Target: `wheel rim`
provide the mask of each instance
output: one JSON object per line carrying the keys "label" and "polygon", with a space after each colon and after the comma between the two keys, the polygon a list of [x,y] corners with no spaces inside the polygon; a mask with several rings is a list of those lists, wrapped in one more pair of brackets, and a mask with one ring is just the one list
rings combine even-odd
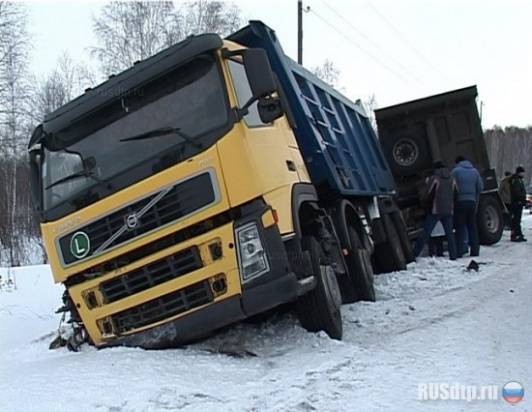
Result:
{"label": "wheel rim", "polygon": [[404,138],[397,142],[394,146],[392,151],[394,160],[398,165],[405,167],[412,166],[416,162],[419,157],[419,151],[418,147],[414,141],[410,139]]}
{"label": "wheel rim", "polygon": [[500,227],[500,218],[498,213],[495,207],[490,205],[485,208],[484,217],[485,227],[487,231],[493,234],[497,233]]}

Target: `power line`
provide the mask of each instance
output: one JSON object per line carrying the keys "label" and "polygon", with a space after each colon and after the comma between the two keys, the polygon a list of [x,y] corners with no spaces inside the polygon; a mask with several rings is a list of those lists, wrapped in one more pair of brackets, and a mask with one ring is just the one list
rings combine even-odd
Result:
{"label": "power line", "polygon": [[373,11],[391,30],[395,32],[399,39],[405,44],[422,60],[431,68],[437,71],[443,78],[447,79],[448,77],[435,65],[409,40],[405,34],[401,31],[384,16],[370,0],[367,3]]}
{"label": "power line", "polygon": [[[405,66],[400,62],[393,57],[370,37],[366,35],[363,31],[355,26],[339,12],[334,8],[323,0],[320,0],[320,2],[346,24],[355,32],[369,43],[376,49],[380,50],[382,53],[387,55],[387,58],[391,60],[396,65],[400,68],[407,73],[410,73],[410,69]],[[415,75],[411,75],[419,82],[421,82],[421,79]]]}
{"label": "power line", "polygon": [[396,71],[388,65],[380,60],[380,59],[364,48],[358,43],[349,37],[335,26],[313,10],[311,7],[307,10],[313,14],[321,21],[332,29],[350,43],[367,55],[376,63],[397,77],[404,81],[408,82],[412,79],[407,78],[402,74]]}

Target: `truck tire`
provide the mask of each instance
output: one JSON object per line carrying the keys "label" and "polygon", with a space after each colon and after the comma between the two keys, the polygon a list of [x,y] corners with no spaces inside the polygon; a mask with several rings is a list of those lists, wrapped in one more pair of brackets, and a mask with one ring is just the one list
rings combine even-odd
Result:
{"label": "truck tire", "polygon": [[477,217],[477,222],[480,244],[485,245],[491,245],[496,243],[501,239],[504,227],[503,212],[499,201],[493,196],[481,196],[479,202]]}
{"label": "truck tire", "polygon": [[376,245],[374,255],[375,268],[377,273],[386,273],[396,271],[406,270],[406,259],[404,255],[402,246],[396,228],[388,214],[384,214],[381,218],[383,220],[383,224],[387,239],[385,242]]}
{"label": "truck tire", "polygon": [[342,298],[344,303],[352,303],[361,300],[374,302],[376,300],[374,288],[373,269],[371,262],[371,255],[368,246],[361,240],[359,235],[353,226],[346,227],[349,240],[349,252],[345,258],[348,271],[347,276],[340,277],[339,281],[342,293]]}
{"label": "truck tire", "polygon": [[431,162],[429,148],[426,140],[419,136],[413,134],[406,136],[401,136],[385,145],[385,151],[391,167],[394,173],[401,176],[406,176],[415,175],[425,168],[430,166]]}
{"label": "truck tire", "polygon": [[405,259],[407,264],[415,261],[415,257],[413,251],[412,243],[409,238],[408,235],[407,227],[400,212],[396,211],[391,213],[391,217],[392,221],[395,226],[402,248]]}
{"label": "truck tire", "polygon": [[324,263],[324,253],[318,241],[313,237],[304,237],[302,240],[302,249],[307,252],[311,261],[312,269],[316,278],[316,287],[311,291],[300,297],[296,303],[296,309],[299,320],[302,326],[309,331],[314,332],[324,330],[330,338],[334,339],[341,340],[343,332],[341,311],[342,298],[336,275],[331,265]]}

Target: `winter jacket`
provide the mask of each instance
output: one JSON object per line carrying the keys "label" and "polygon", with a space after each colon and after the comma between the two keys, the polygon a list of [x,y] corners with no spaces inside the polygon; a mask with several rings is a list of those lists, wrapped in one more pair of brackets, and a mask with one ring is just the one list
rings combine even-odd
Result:
{"label": "winter jacket", "polygon": [[505,176],[501,181],[499,187],[499,192],[502,200],[505,205],[510,205],[511,203],[511,197],[510,182],[511,176]]}
{"label": "winter jacket", "polygon": [[454,197],[456,186],[454,179],[447,168],[440,168],[435,170],[434,175],[427,179],[430,207],[431,214],[450,215],[453,213]]}
{"label": "winter jacket", "polygon": [[483,183],[479,173],[469,161],[463,160],[456,165],[452,172],[452,175],[455,179],[458,190],[458,201],[477,201],[483,189]]}
{"label": "winter jacket", "polygon": [[509,186],[510,186],[511,200],[511,204],[516,205],[524,206],[526,202],[526,190],[523,178],[516,174],[515,174],[510,177]]}

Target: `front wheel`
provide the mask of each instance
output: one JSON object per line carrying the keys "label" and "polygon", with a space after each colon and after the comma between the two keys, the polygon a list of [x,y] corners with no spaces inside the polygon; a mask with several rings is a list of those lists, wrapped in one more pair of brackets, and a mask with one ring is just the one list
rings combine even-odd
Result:
{"label": "front wheel", "polygon": [[304,251],[310,260],[313,273],[316,277],[316,287],[311,291],[299,298],[296,305],[297,314],[301,324],[307,330],[313,332],[324,330],[330,338],[334,339],[341,340],[343,332],[341,313],[342,298],[336,275],[332,267],[326,260],[322,249],[317,240],[313,237],[306,237],[302,239],[302,246]]}
{"label": "front wheel", "polygon": [[477,215],[477,222],[480,244],[485,245],[491,245],[496,243],[501,239],[504,227],[503,212],[500,204],[498,200],[492,196],[481,196],[480,198]]}

